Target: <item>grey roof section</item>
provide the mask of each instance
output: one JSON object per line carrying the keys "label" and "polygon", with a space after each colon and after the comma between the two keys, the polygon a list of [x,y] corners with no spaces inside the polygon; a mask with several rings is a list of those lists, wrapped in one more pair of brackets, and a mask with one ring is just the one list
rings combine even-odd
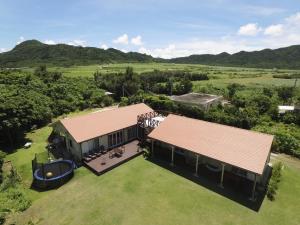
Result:
{"label": "grey roof section", "polygon": [[221,96],[213,95],[201,93],[189,93],[184,95],[176,96],[177,95],[170,96],[170,99],[179,102],[188,103],[200,105],[205,105],[210,103],[211,102],[216,101],[220,101],[224,98]]}

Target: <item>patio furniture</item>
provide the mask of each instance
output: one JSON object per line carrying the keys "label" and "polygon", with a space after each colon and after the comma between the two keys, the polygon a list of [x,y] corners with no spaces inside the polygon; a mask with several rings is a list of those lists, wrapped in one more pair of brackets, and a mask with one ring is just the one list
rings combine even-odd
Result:
{"label": "patio furniture", "polygon": [[106,163],[106,157],[104,156],[102,156],[101,161],[101,165],[105,165]]}
{"label": "patio furniture", "polygon": [[97,149],[94,151],[96,156],[99,157],[103,154],[102,153],[100,149]]}
{"label": "patio furniture", "polygon": [[109,151],[109,158],[113,158],[114,154],[114,150],[115,149]]}
{"label": "patio furniture", "polygon": [[119,147],[117,148],[115,148],[114,151],[115,156],[120,157],[122,156],[123,152],[123,148]]}
{"label": "patio furniture", "polygon": [[89,162],[93,159],[90,157],[88,157],[90,156],[86,153],[85,152],[83,156],[85,156],[83,158],[85,162]]}
{"label": "patio furniture", "polygon": [[89,151],[88,156],[93,159],[95,159],[97,157],[95,153],[93,151]]}
{"label": "patio furniture", "polygon": [[103,154],[107,153],[107,151],[104,146],[105,145],[101,145],[100,148],[101,153]]}

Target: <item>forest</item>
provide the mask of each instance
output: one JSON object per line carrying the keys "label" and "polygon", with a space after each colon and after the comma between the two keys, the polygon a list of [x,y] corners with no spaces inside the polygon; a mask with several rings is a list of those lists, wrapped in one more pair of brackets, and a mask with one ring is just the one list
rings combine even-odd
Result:
{"label": "forest", "polygon": [[61,73],[57,72],[48,72],[45,66],[41,66],[36,69],[34,73],[28,73],[18,70],[0,70],[0,136],[1,144],[11,149],[15,148],[17,144],[22,144],[25,132],[36,129],[49,123],[51,119],[63,114],[78,110],[82,110],[91,107],[99,107],[112,104],[113,99],[108,96],[104,95],[104,91],[96,86],[93,79],[71,78],[63,77]]}

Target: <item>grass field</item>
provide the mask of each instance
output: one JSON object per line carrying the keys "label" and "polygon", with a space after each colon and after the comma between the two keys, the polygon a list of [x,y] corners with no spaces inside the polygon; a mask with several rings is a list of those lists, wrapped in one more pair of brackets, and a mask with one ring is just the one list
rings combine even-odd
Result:
{"label": "grass field", "polygon": [[[211,66],[192,64],[182,64],[160,63],[120,63],[118,64],[95,65],[83,66],[61,67],[53,67],[47,68],[51,71],[61,71],[66,77],[88,77],[92,78],[95,71],[98,71],[102,73],[107,73],[124,72],[127,66],[133,67],[135,72],[139,73],[157,70],[167,71],[180,70],[193,73],[206,73],[210,79],[206,81],[197,81],[193,82],[193,92],[208,92],[212,94],[223,94],[222,92],[215,89],[225,89],[229,83],[238,83],[244,85],[246,89],[260,89],[263,87],[295,86],[295,79],[285,79],[273,78],[273,75],[280,75],[300,73],[300,70],[284,70],[249,68],[229,67]],[[300,92],[300,81],[297,82],[298,91]],[[33,71],[33,68],[28,68],[24,70]]]}
{"label": "grass field", "polygon": [[[93,77],[94,72],[97,71],[104,73],[117,72],[123,72],[129,66],[133,67],[135,72],[139,73],[151,71],[156,69],[165,71],[180,70],[195,73],[205,73],[209,75],[210,80],[206,81],[199,81],[193,82],[194,86],[194,91],[201,92],[203,87],[211,85],[217,88],[224,88],[231,83],[238,83],[250,88],[259,88],[269,86],[294,86],[295,82],[295,79],[280,79],[271,77],[274,75],[278,75],[298,73],[300,72],[296,70],[280,70],[264,69],[248,68],[228,67],[212,66],[189,64],[179,64],[157,63],[123,63],[119,64],[96,65],[84,66],[60,67],[50,67],[49,70],[54,71],[61,71],[65,76],[72,77]],[[300,80],[297,86],[299,87]],[[31,71],[34,69],[27,69]]]}
{"label": "grass field", "polygon": [[28,138],[33,141],[32,147],[27,150],[21,149],[17,152],[7,156],[7,160],[11,160],[23,178],[24,187],[33,202],[31,208],[20,214],[12,214],[7,223],[26,224],[30,221],[34,224],[79,224],[103,224],[107,225],[114,224],[161,224],[165,225],[184,224],[231,224],[263,225],[272,224],[293,225],[298,225],[300,221],[300,203],[297,197],[300,196],[300,161],[293,159],[287,160],[283,157],[277,159],[285,161],[285,165],[277,199],[273,202],[265,199],[259,211],[256,212],[182,177],[146,160],[141,156],[122,165],[103,175],[98,177],[83,167],[76,170],[74,178],[68,183],[59,189],[45,192],[39,192],[29,189],[31,182],[31,160],[36,153],[45,151],[46,140],[51,131],[50,127],[45,127],[28,134]]}

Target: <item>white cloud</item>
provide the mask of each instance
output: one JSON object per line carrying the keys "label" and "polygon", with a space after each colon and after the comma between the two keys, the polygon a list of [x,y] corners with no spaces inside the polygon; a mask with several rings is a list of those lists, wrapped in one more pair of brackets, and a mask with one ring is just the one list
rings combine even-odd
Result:
{"label": "white cloud", "polygon": [[79,46],[85,47],[86,45],[86,41],[78,39],[76,39],[67,43],[68,45]]}
{"label": "white cloud", "polygon": [[295,14],[290,16],[287,18],[286,17],[286,22],[290,24],[299,25],[300,25],[300,12],[299,12]]}
{"label": "white cloud", "polygon": [[[239,32],[236,34],[223,36],[218,38],[181,40],[173,43],[169,43],[164,46],[157,48],[150,48],[146,46],[139,48],[138,52],[149,54],[155,57],[169,58],[187,56],[194,54],[217,54],[222,52],[235,53],[241,51],[241,50],[248,51],[260,50],[265,48],[269,48],[273,49],[293,45],[300,44],[300,12],[283,19],[280,24],[271,24],[263,28],[257,24],[251,23],[241,27]],[[263,35],[256,35],[263,31]]]}
{"label": "white cloud", "polygon": [[109,48],[108,47],[106,44],[103,44],[99,47],[105,50]]}
{"label": "white cloud", "polygon": [[134,37],[131,39],[131,43],[134,45],[141,46],[139,45],[143,45],[142,38],[139,34],[138,36]]}
{"label": "white cloud", "polygon": [[53,40],[48,40],[48,39],[43,42],[44,43],[50,45],[54,45],[57,43]]}
{"label": "white cloud", "polygon": [[19,44],[23,42],[24,40],[25,42],[25,38],[22,36],[20,36],[19,39],[16,44],[18,45]]}
{"label": "white cloud", "polygon": [[143,47],[142,47],[138,49],[138,52],[144,54],[150,55],[151,53],[151,51],[150,50]]}
{"label": "white cloud", "polygon": [[0,48],[0,53],[6,52],[7,51],[6,48]]}
{"label": "white cloud", "polygon": [[245,25],[240,27],[238,31],[238,35],[249,36],[256,36],[261,30],[261,28],[255,23],[249,23]]}
{"label": "white cloud", "polygon": [[240,7],[240,12],[247,14],[257,15],[262,16],[269,16],[286,12],[286,9],[274,7],[269,7],[271,6],[266,7],[259,5],[247,5]]}
{"label": "white cloud", "polygon": [[283,32],[283,26],[282,24],[278,24],[276,25],[272,25],[266,28],[264,32],[265,35],[276,36],[278,36],[282,34]]}
{"label": "white cloud", "polygon": [[120,36],[116,39],[112,41],[114,42],[112,43],[119,44],[123,44],[127,45],[129,43],[128,39],[128,35],[126,34],[124,34]]}
{"label": "white cloud", "polygon": [[217,54],[223,52],[234,53],[243,50],[250,51],[260,49],[263,47],[256,45],[256,42],[251,43],[247,43],[238,39],[238,38],[229,36],[231,37],[222,37],[218,39],[212,40],[197,39],[184,41],[171,44],[167,45],[166,47],[150,49],[142,48],[139,49],[139,52],[149,54],[155,57],[168,58],[187,56],[194,54]]}

